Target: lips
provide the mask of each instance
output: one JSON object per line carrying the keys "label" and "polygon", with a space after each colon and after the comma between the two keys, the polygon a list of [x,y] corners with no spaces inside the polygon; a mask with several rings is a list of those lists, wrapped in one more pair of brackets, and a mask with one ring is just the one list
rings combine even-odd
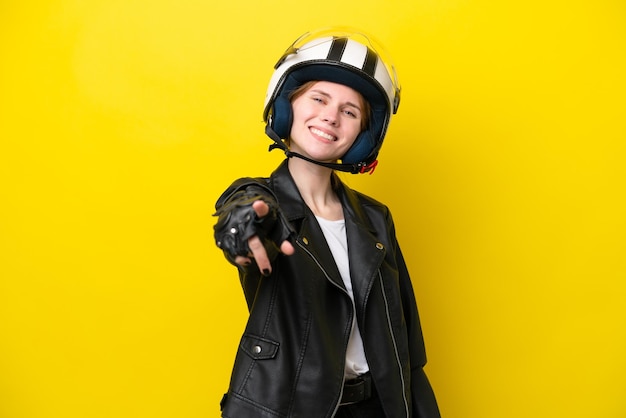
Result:
{"label": "lips", "polygon": [[330,141],[336,141],[338,138],[334,136],[319,129],[315,128],[310,128],[310,130],[313,134],[323,138]]}

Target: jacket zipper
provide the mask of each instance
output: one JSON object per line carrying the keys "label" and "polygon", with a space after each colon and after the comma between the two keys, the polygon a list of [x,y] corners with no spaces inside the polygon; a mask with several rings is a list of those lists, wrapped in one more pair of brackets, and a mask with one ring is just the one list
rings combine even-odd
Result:
{"label": "jacket zipper", "polygon": [[[349,297],[348,292],[343,288],[335,283],[330,277],[324,268],[317,259],[306,247],[300,240],[296,240],[298,246],[302,248],[314,261],[320,269],[326,278],[330,283],[341,291],[347,296]],[[341,395],[336,403],[331,417],[335,416],[340,405]],[[352,314],[350,320],[350,329],[352,328],[354,319],[354,304],[351,304],[352,308]],[[345,381],[345,375],[343,374],[341,387],[343,388]],[[395,341],[394,344],[395,347]]]}

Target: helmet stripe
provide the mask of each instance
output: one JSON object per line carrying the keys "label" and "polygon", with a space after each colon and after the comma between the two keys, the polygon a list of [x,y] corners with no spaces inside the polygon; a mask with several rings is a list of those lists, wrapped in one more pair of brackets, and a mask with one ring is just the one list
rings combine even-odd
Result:
{"label": "helmet stripe", "polygon": [[331,47],[327,56],[327,59],[333,61],[340,61],[346,46],[348,39],[346,38],[334,38]]}
{"label": "helmet stripe", "polygon": [[372,49],[368,47],[367,50],[367,54],[363,66],[362,70],[367,74],[373,77],[374,77],[375,72],[378,60],[378,56],[377,55]]}

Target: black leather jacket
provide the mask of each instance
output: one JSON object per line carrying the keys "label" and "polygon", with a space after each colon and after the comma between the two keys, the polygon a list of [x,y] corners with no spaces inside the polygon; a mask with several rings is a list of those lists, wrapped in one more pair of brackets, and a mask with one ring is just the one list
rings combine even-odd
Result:
{"label": "black leather jacket", "polygon": [[229,389],[222,402],[222,416],[235,418],[266,417],[333,417],[338,407],[344,380],[344,364],[347,345],[353,319],[358,321],[370,370],[387,418],[436,418],[440,416],[434,395],[423,368],[426,362],[423,338],[411,281],[395,235],[394,225],[387,207],[366,196],[348,188],[333,174],[333,182],[343,205],[356,310],[355,311],[322,232],[313,214],[303,201],[285,162],[268,178],[248,178],[238,180],[221,196],[216,205],[218,209],[239,189],[251,185],[261,185],[274,195],[281,209],[296,231],[295,254],[288,256],[280,255],[274,260],[272,275],[263,278],[254,264],[247,268],[239,267],[239,275],[250,313],[248,322],[237,353]]}

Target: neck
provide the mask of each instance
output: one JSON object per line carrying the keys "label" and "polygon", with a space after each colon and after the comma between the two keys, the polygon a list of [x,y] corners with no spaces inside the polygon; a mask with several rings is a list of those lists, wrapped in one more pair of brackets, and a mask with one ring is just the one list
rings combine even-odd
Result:
{"label": "neck", "polygon": [[332,220],[343,219],[343,211],[338,197],[332,188],[331,179],[334,170],[314,164],[298,158],[293,158],[288,160],[288,165],[290,172],[303,199],[307,205],[313,212],[317,216]]}

